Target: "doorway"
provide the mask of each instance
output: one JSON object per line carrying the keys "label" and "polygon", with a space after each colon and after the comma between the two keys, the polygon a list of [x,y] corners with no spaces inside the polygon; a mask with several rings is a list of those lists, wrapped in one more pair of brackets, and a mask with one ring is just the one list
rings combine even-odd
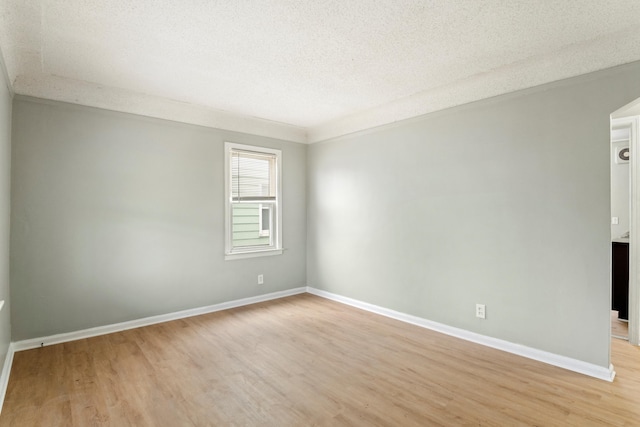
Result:
{"label": "doorway", "polygon": [[612,272],[611,279],[612,283],[611,294],[611,337],[628,340],[628,324],[629,316],[628,312],[629,292],[629,235],[630,229],[629,225],[630,213],[630,126],[626,123],[614,123],[611,128],[610,149],[611,211],[611,266]]}
{"label": "doorway", "polygon": [[[617,309],[618,315],[617,319],[612,318],[612,327],[621,326],[613,321],[628,320],[628,331],[627,336],[630,343],[634,345],[640,345],[640,288],[638,280],[637,244],[640,240],[640,190],[638,172],[640,164],[640,158],[638,138],[638,130],[640,126],[640,99],[613,113],[611,117],[611,143],[612,215],[611,219],[612,255],[612,308]],[[623,186],[624,176],[623,172],[625,161],[628,166],[628,187]],[[613,202],[617,197],[619,203],[614,209]],[[626,288],[615,287],[622,283],[626,284]],[[626,301],[621,301],[621,296],[626,297]],[[617,181],[618,187],[614,189],[613,186]],[[628,221],[622,218],[628,214]],[[620,313],[627,309],[629,313]],[[618,335],[612,331],[612,336]],[[624,262],[625,257],[627,261],[625,266]],[[623,202],[628,204],[628,208]]]}

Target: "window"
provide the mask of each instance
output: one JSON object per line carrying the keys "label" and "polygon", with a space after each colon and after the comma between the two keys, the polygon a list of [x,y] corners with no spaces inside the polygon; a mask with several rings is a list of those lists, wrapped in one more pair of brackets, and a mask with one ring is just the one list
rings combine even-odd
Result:
{"label": "window", "polygon": [[282,253],[281,240],[281,196],[280,185],[281,151],[277,150],[225,142],[225,148],[226,240],[226,259],[242,258],[265,255],[276,255]]}

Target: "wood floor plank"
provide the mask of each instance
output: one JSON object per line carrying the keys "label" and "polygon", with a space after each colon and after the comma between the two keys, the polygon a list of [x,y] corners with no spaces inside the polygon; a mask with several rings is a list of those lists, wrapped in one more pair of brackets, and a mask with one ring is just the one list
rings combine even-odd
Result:
{"label": "wood floor plank", "polygon": [[612,384],[380,316],[311,295],[302,295],[97,337],[16,353],[0,422],[0,426],[169,426],[272,425],[276,426],[323,425],[437,426],[466,425],[501,426],[507,425],[584,426],[594,425],[633,426],[640,420],[640,350],[619,339],[612,342],[612,356],[618,375]]}
{"label": "wood floor plank", "polygon": [[618,317],[618,311],[611,310],[611,333],[613,337],[624,339],[628,339],[628,321],[620,320]]}

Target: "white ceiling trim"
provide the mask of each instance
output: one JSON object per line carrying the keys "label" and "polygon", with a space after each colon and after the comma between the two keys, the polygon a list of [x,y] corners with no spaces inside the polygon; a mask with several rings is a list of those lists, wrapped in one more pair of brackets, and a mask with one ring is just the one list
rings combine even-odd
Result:
{"label": "white ceiling trim", "polygon": [[54,76],[42,74],[36,77],[17,76],[13,84],[15,94],[70,103],[185,123],[285,140],[300,143],[307,143],[306,129],[288,124],[279,123],[259,118],[244,116],[188,103],[111,87]]}
{"label": "white ceiling trim", "polygon": [[[425,91],[406,98],[388,103],[382,106],[358,113],[308,129],[308,143],[315,143],[412,118],[453,107],[569,78],[574,77],[636,61],[640,56],[640,31],[618,32],[612,36],[569,46],[554,53],[532,58],[478,75],[432,90]],[[612,59],[610,53],[612,49],[623,54]]]}
{"label": "white ceiling trim", "polygon": [[[532,58],[430,90],[371,109],[353,114],[315,127],[306,128],[228,112],[188,103],[117,88],[103,86],[92,83],[43,74],[28,77],[18,76],[11,87],[16,94],[65,102],[180,122],[286,140],[299,143],[314,143],[393,123],[476,101],[521,90],[635,61],[640,57],[640,32],[626,31],[611,36],[569,46],[554,53]],[[613,57],[608,54],[612,49],[625,54]]]}
{"label": "white ceiling trim", "polygon": [[318,142],[402,121],[437,111],[640,60],[640,4],[637,0],[566,2],[459,1],[439,0],[428,4],[419,0],[388,0],[379,2],[330,0],[312,1],[279,0],[258,4],[238,2],[198,2],[185,5],[147,0],[132,2],[105,2],[98,0],[0,0],[0,39],[3,59],[14,94],[53,100],[304,143]]}

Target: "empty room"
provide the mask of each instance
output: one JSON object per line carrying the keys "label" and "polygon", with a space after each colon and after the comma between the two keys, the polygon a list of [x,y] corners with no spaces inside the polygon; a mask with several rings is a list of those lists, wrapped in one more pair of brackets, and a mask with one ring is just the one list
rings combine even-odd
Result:
{"label": "empty room", "polygon": [[0,426],[75,426],[538,425],[638,425],[640,411],[640,236],[640,1],[554,1],[198,1],[0,0]]}

